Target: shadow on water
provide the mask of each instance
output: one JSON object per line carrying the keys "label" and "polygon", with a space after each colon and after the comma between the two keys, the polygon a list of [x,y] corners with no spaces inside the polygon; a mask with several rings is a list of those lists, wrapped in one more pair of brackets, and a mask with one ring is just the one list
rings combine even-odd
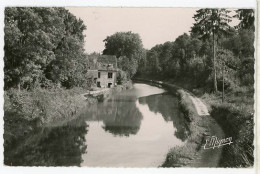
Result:
{"label": "shadow on water", "polygon": [[145,97],[143,97],[139,98],[140,105],[141,104],[147,104],[149,108],[152,112],[159,113],[161,114],[166,122],[171,121],[173,122],[173,127],[177,128],[174,134],[176,137],[184,142],[187,138],[189,134],[188,127],[184,118],[184,117],[180,111],[178,98],[177,98],[173,96],[168,93],[163,93],[161,94],[157,94]]}
{"label": "shadow on water", "polygon": [[84,122],[75,122],[76,120],[67,125],[64,125],[60,127],[49,127],[39,128],[36,132],[25,139],[17,143],[18,144],[15,148],[10,151],[5,149],[5,155],[4,163],[5,165],[20,166],[79,166],[82,161],[82,154],[86,153],[87,146],[86,143],[85,136],[88,132],[87,128],[87,124]]}

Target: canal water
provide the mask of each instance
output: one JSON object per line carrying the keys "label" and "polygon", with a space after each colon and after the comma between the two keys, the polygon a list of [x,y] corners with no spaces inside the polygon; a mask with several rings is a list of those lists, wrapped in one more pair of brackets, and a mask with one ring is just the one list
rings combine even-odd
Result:
{"label": "canal water", "polygon": [[178,99],[163,89],[145,84],[135,83],[133,88],[114,95],[103,101],[85,108],[81,115],[76,119],[64,125],[56,127],[46,127],[39,130],[28,140],[13,154],[9,156],[9,161],[13,161],[13,165],[40,166],[78,166],[101,167],[158,167],[163,163],[170,148],[183,145],[187,137],[187,131],[183,117],[179,111]]}

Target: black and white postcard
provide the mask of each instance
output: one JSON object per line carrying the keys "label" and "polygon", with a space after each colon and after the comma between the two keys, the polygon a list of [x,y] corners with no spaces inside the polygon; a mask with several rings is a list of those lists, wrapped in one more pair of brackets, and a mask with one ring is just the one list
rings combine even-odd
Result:
{"label": "black and white postcard", "polygon": [[[147,173],[151,169],[159,173],[187,173],[191,172],[208,173],[215,169],[216,173],[234,172],[256,174],[257,162],[257,133],[257,115],[256,111],[257,71],[257,16],[256,1],[250,0],[247,5],[244,1],[216,2],[208,3],[201,0],[197,4],[178,1],[158,4],[154,1],[140,3],[120,2],[122,3],[66,1],[67,3],[23,1],[1,3],[2,43],[1,58],[1,116],[3,122],[2,161],[2,170],[14,173],[32,170],[38,174],[37,170],[54,169],[59,172],[65,169],[71,172],[76,168],[83,172],[111,169],[130,172],[141,169]],[[199,171],[204,167],[207,171]]]}

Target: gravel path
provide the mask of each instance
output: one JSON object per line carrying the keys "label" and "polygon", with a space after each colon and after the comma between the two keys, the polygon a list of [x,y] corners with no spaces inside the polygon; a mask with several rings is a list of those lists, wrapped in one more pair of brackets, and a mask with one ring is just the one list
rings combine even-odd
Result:
{"label": "gravel path", "polygon": [[206,115],[210,115],[206,106],[199,98],[191,96],[189,96],[191,99],[197,111],[198,115],[202,116]]}

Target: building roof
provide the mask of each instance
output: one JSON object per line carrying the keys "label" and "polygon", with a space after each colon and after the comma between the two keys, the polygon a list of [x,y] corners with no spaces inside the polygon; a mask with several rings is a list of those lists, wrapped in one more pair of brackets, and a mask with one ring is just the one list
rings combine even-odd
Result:
{"label": "building roof", "polygon": [[92,70],[97,70],[108,71],[106,70],[112,71],[116,71],[117,69],[117,60],[116,56],[110,55],[101,55],[95,54],[93,55],[89,55],[89,59],[91,63],[91,66],[89,68]]}
{"label": "building roof", "polygon": [[98,78],[98,70],[88,70],[86,76],[88,78]]}
{"label": "building roof", "polygon": [[118,69],[113,69],[115,68],[111,69],[98,69],[98,71],[102,71],[111,72],[118,72]]}
{"label": "building roof", "polygon": [[102,55],[98,56],[97,62],[107,64],[112,64],[116,69],[117,64],[117,60],[116,56],[110,55]]}

